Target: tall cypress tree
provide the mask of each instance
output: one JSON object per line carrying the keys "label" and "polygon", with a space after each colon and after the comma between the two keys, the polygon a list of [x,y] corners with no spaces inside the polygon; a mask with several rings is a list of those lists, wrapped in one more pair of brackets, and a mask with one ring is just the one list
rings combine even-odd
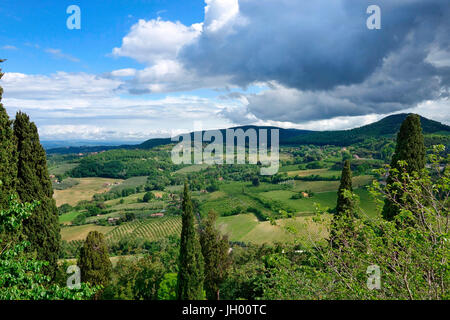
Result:
{"label": "tall cypress tree", "polygon": [[350,165],[350,160],[345,160],[341,175],[340,185],[338,189],[338,193],[336,211],[331,221],[330,236],[330,244],[334,247],[346,246],[348,241],[348,237],[352,237],[353,229],[353,219],[356,215],[353,200],[345,196],[345,191],[353,192],[352,185],[352,177]]}
{"label": "tall cypress tree", "polygon": [[[0,86],[0,209],[6,209],[8,206],[8,202],[9,196],[15,193],[17,171],[16,146],[15,139],[12,127],[12,122],[1,102],[3,92],[3,88]],[[0,80],[3,75],[0,68]],[[0,63],[4,61],[0,59]]]}
{"label": "tall cypress tree", "polygon": [[49,265],[44,270],[47,275],[54,277],[57,269],[57,262],[60,246],[60,227],[58,221],[58,214],[55,202],[53,198],[53,191],[48,172],[45,152],[39,141],[38,131],[36,125],[32,123],[26,114],[19,112],[16,116],[14,123],[14,131],[17,141],[18,162],[17,177],[17,186],[16,190],[21,201],[25,202],[40,201],[40,205],[36,207],[31,217],[24,221],[23,226],[23,233],[31,244],[28,250],[37,252],[37,260],[48,261]]}
{"label": "tall cypress tree", "polygon": [[[416,114],[410,114],[403,122],[397,135],[396,148],[391,163],[391,169],[400,169],[398,162],[401,160],[406,161],[407,165],[406,170],[408,173],[419,172],[425,167],[425,155],[426,153],[420,120],[420,116]],[[387,220],[392,220],[398,214],[400,210],[396,204],[386,198],[382,213],[383,217]],[[390,174],[386,182],[387,186],[392,186],[393,180]],[[400,202],[401,196],[401,190],[397,190],[397,198]]]}
{"label": "tall cypress tree", "polygon": [[215,228],[215,224],[217,217],[217,213],[211,210],[209,213],[200,236],[200,241],[205,264],[205,286],[206,296],[208,300],[219,300],[220,294],[219,286],[224,281],[231,263],[231,260],[229,254],[229,244],[227,236],[222,236],[219,231]]}
{"label": "tall cypress tree", "polygon": [[344,190],[353,191],[352,186],[352,175],[350,165],[350,160],[345,160],[341,175],[340,185],[338,190],[338,194],[336,210],[336,215],[344,215],[342,214],[353,212],[354,210],[352,201],[344,196]]}
{"label": "tall cypress tree", "polygon": [[198,300],[203,299],[204,265],[204,260],[202,254],[198,236],[195,228],[193,207],[188,188],[187,182],[184,183],[184,193],[182,203],[182,208],[183,212],[182,217],[182,226],[180,246],[179,265],[177,284],[177,299],[182,300]]}
{"label": "tall cypress tree", "polygon": [[109,259],[108,249],[103,234],[96,231],[90,231],[83,245],[80,250],[80,255],[77,264],[80,268],[81,274],[81,281],[85,283],[89,283],[92,285],[99,285],[106,286],[109,282],[112,270],[112,265]]}

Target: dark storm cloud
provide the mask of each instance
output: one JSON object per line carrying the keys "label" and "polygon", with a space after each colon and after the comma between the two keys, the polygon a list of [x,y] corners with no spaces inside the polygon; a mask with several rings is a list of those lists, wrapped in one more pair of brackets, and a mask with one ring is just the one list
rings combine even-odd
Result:
{"label": "dark storm cloud", "polygon": [[[183,48],[180,57],[186,67],[191,68],[201,75],[229,75],[235,84],[245,86],[257,81],[268,81],[276,83],[273,88],[259,94],[248,96],[248,111],[263,120],[302,121],[332,118],[338,116],[352,116],[373,113],[387,113],[412,107],[423,101],[436,99],[448,96],[450,73],[448,62],[450,43],[450,4],[448,0],[398,0],[365,1],[359,0],[314,1],[266,0],[240,0],[239,5],[239,15],[216,32],[205,31],[194,43]],[[371,3],[381,7],[381,30],[370,30],[366,28],[367,8]]]}

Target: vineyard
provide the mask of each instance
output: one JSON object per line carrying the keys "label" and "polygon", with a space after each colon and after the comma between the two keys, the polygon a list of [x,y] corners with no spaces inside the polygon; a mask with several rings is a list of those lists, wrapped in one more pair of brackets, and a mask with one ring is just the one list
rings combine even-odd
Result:
{"label": "vineyard", "polygon": [[153,241],[172,235],[176,235],[181,233],[181,217],[164,217],[162,218],[153,218],[142,220],[138,220],[128,223],[123,224],[115,228],[106,234],[106,239],[112,242],[119,241],[120,239],[125,237],[134,239],[139,238]]}
{"label": "vineyard", "polygon": [[[105,238],[109,245],[111,245],[125,238],[133,240],[138,239],[153,241],[157,241],[172,235],[180,235],[181,231],[181,217],[177,216],[167,216],[169,217],[155,218],[150,218],[141,220],[137,220],[120,225],[105,233]],[[77,256],[80,248],[84,242],[83,240],[73,240],[69,241],[63,241],[63,246],[70,256]]]}

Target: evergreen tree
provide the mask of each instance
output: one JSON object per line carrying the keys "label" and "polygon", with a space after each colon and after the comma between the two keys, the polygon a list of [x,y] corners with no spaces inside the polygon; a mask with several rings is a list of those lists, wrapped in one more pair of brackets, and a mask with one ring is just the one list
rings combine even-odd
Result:
{"label": "evergreen tree", "polygon": [[17,170],[17,193],[21,201],[26,202],[39,201],[40,205],[35,209],[33,215],[24,221],[23,226],[23,234],[31,244],[28,250],[37,252],[37,260],[46,261],[50,264],[44,270],[46,274],[53,278],[56,272],[60,245],[60,227],[58,221],[58,213],[55,201],[52,197],[53,191],[47,168],[46,154],[40,143],[37,129],[35,124],[31,122],[29,118],[26,114],[19,112],[16,116],[14,123],[14,133],[17,140],[17,151],[18,155]]}
{"label": "evergreen tree", "polygon": [[80,255],[77,264],[79,266],[81,273],[81,281],[84,283],[89,283],[92,285],[100,285],[104,287],[109,283],[112,270],[112,265],[109,259],[108,249],[103,234],[96,231],[90,231],[83,245],[80,250]]}
{"label": "evergreen tree", "polygon": [[225,279],[229,268],[231,264],[231,260],[229,254],[229,244],[227,236],[222,236],[219,231],[215,228],[215,224],[217,217],[217,213],[211,210],[208,214],[204,227],[200,235],[200,239],[205,265],[205,286],[206,296],[208,300],[219,300],[220,295],[220,285]]}
{"label": "evergreen tree", "polygon": [[[347,237],[352,237],[353,229],[353,218],[356,216],[355,205],[352,198],[348,197],[348,192],[352,192],[352,175],[349,160],[345,160],[341,175],[340,185],[338,189],[338,193],[336,211],[331,222],[330,235],[330,239],[329,239],[331,246],[336,248],[342,246],[347,246],[348,241]],[[345,229],[342,229],[342,225],[346,225]]]}
{"label": "evergreen tree", "polygon": [[[407,164],[406,170],[409,174],[413,172],[420,172],[425,166],[425,152],[424,139],[420,122],[420,116],[416,114],[410,114],[403,122],[397,135],[397,138],[395,152],[392,158],[391,165],[391,169],[395,169],[399,170],[400,168],[398,161],[405,161]],[[399,208],[393,201],[386,199],[382,214],[385,219],[392,220],[399,212]],[[386,182],[387,187],[392,187],[393,182],[389,175]],[[397,190],[397,195],[396,199],[400,201],[402,194],[401,190]]]}
{"label": "evergreen tree", "polygon": [[350,165],[350,160],[345,160],[341,175],[340,185],[338,190],[338,194],[336,210],[336,214],[341,216],[347,213],[354,213],[353,203],[350,198],[344,196],[344,190],[353,191],[352,186],[352,175]]}
{"label": "evergreen tree", "polygon": [[193,207],[188,188],[187,182],[184,183],[184,193],[182,203],[182,227],[180,244],[179,269],[177,283],[177,298],[180,300],[198,300],[203,299],[204,265],[204,260],[202,254],[197,232],[195,228]]}
{"label": "evergreen tree", "polygon": [[[1,102],[3,91],[4,88],[0,87],[0,209],[7,209],[9,201],[9,196],[15,193],[17,171],[16,154],[16,148],[15,139],[12,127],[12,122]],[[0,68],[0,80],[3,75]],[[0,63],[4,61],[0,59]]]}

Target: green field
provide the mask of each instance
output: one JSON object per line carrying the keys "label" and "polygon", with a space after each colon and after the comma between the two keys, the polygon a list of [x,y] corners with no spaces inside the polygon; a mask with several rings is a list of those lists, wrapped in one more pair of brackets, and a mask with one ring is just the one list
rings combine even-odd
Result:
{"label": "green field", "polygon": [[297,217],[289,219],[282,219],[276,220],[276,225],[272,225],[269,221],[260,222],[252,214],[242,214],[233,216],[219,218],[217,224],[220,231],[229,236],[230,240],[235,241],[249,242],[258,244],[267,243],[300,241],[304,245],[308,245],[315,241],[320,241],[326,238],[327,234],[326,226],[313,222],[312,217]]}
{"label": "green field", "polygon": [[131,188],[135,189],[137,187],[145,185],[145,184],[147,180],[147,176],[136,176],[138,177],[134,177],[124,180],[120,185],[112,187],[111,190],[113,192],[120,192],[125,189]]}
{"label": "green field", "polygon": [[79,212],[75,211],[71,211],[73,212],[70,212],[63,214],[59,216],[59,221],[60,223],[69,224],[79,215]]}
{"label": "green field", "polygon": [[56,175],[60,175],[64,174],[69,171],[76,167],[79,164],[77,163],[65,162],[60,164],[49,166],[48,170],[50,175],[51,174]]}
{"label": "green field", "polygon": [[[292,187],[264,183],[257,187],[245,182],[230,182],[222,184],[219,191],[207,194],[199,194],[193,193],[193,197],[199,200],[201,204],[200,209],[201,213],[205,214],[212,209],[222,215],[236,208],[242,208],[244,214],[249,206],[260,210],[264,213],[270,214],[270,210],[263,205],[260,200],[268,200],[277,202],[286,209],[290,209],[297,213],[313,213],[315,208],[315,203],[320,204],[321,208],[333,208],[336,204],[337,195],[336,193],[339,185],[339,181],[295,181]],[[361,197],[361,205],[368,215],[373,215],[375,212],[375,207],[366,189],[362,186],[368,184],[373,178],[370,176],[359,176],[353,178],[353,183],[355,187],[355,193]],[[310,190],[315,193],[312,197],[300,199],[290,199],[294,194],[306,190]]]}
{"label": "green field", "polygon": [[175,174],[184,174],[193,172],[197,172],[202,170],[205,169],[211,165],[205,164],[196,164],[188,166],[187,166],[178,170],[172,173]]}

